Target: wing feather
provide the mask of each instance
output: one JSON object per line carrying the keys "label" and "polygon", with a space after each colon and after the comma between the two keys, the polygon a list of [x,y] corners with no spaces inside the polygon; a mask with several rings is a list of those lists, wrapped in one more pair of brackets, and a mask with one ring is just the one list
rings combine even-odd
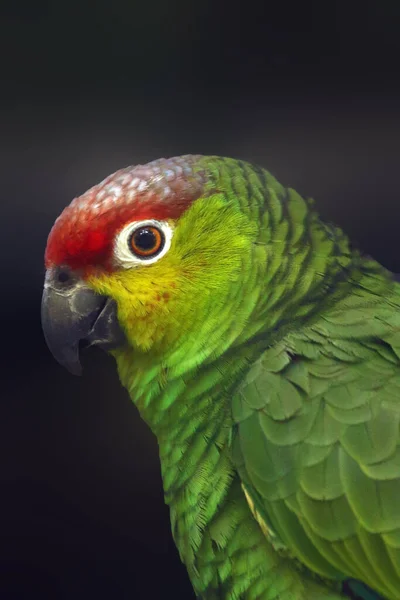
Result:
{"label": "wing feather", "polygon": [[257,508],[257,518],[267,524],[269,533],[308,568],[323,576],[341,579],[356,578],[391,600],[400,599],[400,286],[393,284],[393,291],[385,298],[361,288],[307,328],[288,335],[278,344],[265,352],[253,367],[233,399],[234,434],[233,439],[234,458],[248,498]]}

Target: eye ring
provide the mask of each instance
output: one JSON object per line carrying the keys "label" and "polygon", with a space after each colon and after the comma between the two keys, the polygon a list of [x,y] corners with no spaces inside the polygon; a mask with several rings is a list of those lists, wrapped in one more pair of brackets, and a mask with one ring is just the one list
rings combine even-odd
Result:
{"label": "eye ring", "polygon": [[136,256],[141,259],[152,258],[161,252],[165,243],[165,236],[161,229],[153,225],[144,225],[135,229],[134,229],[129,237],[128,242],[130,251]]}
{"label": "eye ring", "polygon": [[[174,232],[174,228],[172,223],[165,220],[148,219],[140,221],[134,221],[127,224],[117,235],[114,241],[113,254],[114,266],[129,269],[144,265],[148,266],[160,260],[169,250]],[[160,233],[162,244],[157,248],[158,244],[153,245],[147,244],[150,248],[150,253],[144,254],[135,253],[136,244],[132,249],[132,243],[133,237],[138,230],[143,229],[152,230],[153,227]],[[154,235],[158,238],[157,233]]]}

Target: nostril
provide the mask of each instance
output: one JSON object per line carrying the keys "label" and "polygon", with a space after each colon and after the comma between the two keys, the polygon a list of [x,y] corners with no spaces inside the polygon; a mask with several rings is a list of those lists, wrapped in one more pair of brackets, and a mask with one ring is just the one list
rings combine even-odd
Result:
{"label": "nostril", "polygon": [[70,274],[65,270],[61,270],[57,275],[57,279],[59,283],[65,283],[69,281],[70,279]]}

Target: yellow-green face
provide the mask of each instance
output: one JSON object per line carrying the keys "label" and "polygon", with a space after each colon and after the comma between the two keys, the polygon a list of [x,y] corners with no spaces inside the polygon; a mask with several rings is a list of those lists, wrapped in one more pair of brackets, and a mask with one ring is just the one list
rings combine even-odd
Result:
{"label": "yellow-green face", "polygon": [[[110,272],[95,271],[87,276],[87,282],[96,292],[113,298],[117,303],[119,320],[132,346],[142,351],[153,350],[157,352],[184,343],[198,334],[213,336],[223,311],[234,305],[244,268],[247,262],[255,236],[255,226],[220,193],[196,200],[177,220],[163,221],[171,231],[170,248],[157,260],[151,263],[146,260],[130,262],[128,255],[119,267]],[[116,244],[127,242],[122,234]],[[122,254],[122,249],[116,245],[114,252]]]}

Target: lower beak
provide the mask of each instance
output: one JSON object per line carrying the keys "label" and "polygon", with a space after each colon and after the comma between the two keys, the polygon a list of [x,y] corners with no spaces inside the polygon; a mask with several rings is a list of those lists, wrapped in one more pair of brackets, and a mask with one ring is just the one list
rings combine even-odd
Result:
{"label": "lower beak", "polygon": [[105,350],[113,350],[124,343],[125,337],[117,318],[117,306],[114,300],[96,293],[72,272],[67,269],[51,268],[46,273],[41,309],[42,326],[47,344],[55,359],[73,374],[80,375],[82,371],[79,359],[79,344],[83,341],[89,346],[97,345]]}

